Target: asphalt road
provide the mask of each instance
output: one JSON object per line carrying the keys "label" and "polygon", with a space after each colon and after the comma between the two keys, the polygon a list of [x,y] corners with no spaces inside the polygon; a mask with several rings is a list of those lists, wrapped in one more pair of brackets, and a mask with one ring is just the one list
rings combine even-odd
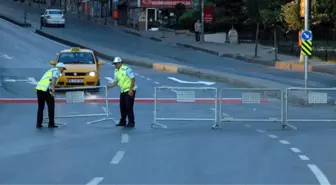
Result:
{"label": "asphalt road", "polygon": [[[160,43],[144,38],[128,34],[117,28],[109,28],[84,21],[80,21],[69,17],[67,20],[67,25],[65,29],[43,28],[43,31],[76,42],[88,45],[104,52],[123,55],[129,55],[143,57],[158,61],[170,62],[223,72],[233,73],[240,75],[265,79],[285,84],[291,86],[304,86],[304,73],[300,71],[282,70],[276,69],[272,67],[235,60],[216,56],[202,52],[165,43]],[[309,72],[309,86],[314,87],[332,87],[336,86],[334,76],[330,75],[313,72]],[[39,28],[39,20],[41,10],[37,9],[26,8],[28,15],[28,20],[35,28]],[[22,20],[21,14],[13,12],[21,12],[9,2],[4,2],[9,8],[3,10]]]}
{"label": "asphalt road", "polygon": [[[334,138],[332,129],[320,130],[319,133],[325,135],[320,140],[313,130],[306,129],[303,133],[296,131],[279,131],[278,125],[273,123],[233,124],[227,123],[224,130],[211,130],[212,121],[165,121],[169,129],[152,129],[148,127],[153,120],[153,103],[136,103],[136,128],[132,130],[115,128],[113,120],[90,125],[84,123],[96,118],[56,119],[66,125],[54,130],[45,128],[38,130],[34,129],[36,114],[36,104],[0,104],[0,184],[115,184],[119,183],[156,184],[267,184],[329,184],[323,182],[325,174],[331,182],[335,182],[335,149],[330,141]],[[17,81],[3,83],[0,88],[1,98],[35,98],[34,85],[22,80],[34,77],[37,81],[49,67],[49,62],[64,46],[32,34],[29,30],[18,28],[6,22],[0,21],[0,31],[8,44],[2,43],[0,48],[1,58],[1,76],[11,78]],[[170,74],[134,67],[139,88],[137,97],[152,98],[155,86],[161,85],[174,86],[192,86],[175,82],[167,78],[171,76],[184,81],[198,81],[199,79],[176,74]],[[190,117],[212,115],[211,107],[192,104],[185,107],[177,105],[161,106],[162,111],[166,117],[172,118],[172,113]],[[101,105],[83,105],[57,104],[57,114],[70,113],[86,113],[100,111]],[[112,77],[113,65],[106,64],[102,69],[102,77]],[[110,103],[111,116],[115,120],[119,119],[118,104]],[[253,107],[242,109],[231,106],[233,113],[243,112],[247,116]],[[111,89],[108,94],[109,98],[118,97],[118,89]],[[160,94],[165,97],[173,97],[177,95],[170,91]],[[231,87],[225,84],[216,84],[209,87]],[[240,97],[239,93],[231,93],[229,96]],[[199,93],[202,98],[209,97],[206,93]],[[97,97],[102,97],[103,93],[98,93]],[[91,92],[88,96],[94,96]],[[271,112],[270,108],[265,109]]]}

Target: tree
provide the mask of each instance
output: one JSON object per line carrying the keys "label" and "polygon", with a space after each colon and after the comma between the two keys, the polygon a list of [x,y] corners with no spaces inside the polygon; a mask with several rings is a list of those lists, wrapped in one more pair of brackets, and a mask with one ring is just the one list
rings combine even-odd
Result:
{"label": "tree", "polygon": [[263,22],[264,27],[268,27],[273,28],[274,36],[274,46],[275,60],[277,60],[277,44],[276,38],[277,34],[276,31],[278,26],[281,22],[281,9],[282,3],[281,5],[281,0],[272,0],[274,1],[270,1],[269,4],[268,4],[263,7],[262,8],[260,12],[262,22]]}
{"label": "tree", "polygon": [[[286,27],[288,31],[298,31],[302,29],[304,29],[304,20],[298,20],[299,3],[292,1],[292,2],[285,4],[282,9],[281,14],[281,18],[285,24]],[[310,13],[311,15],[309,19],[309,25],[313,26],[314,27],[325,21],[327,17],[326,14],[322,13],[319,12],[320,6],[317,1],[318,0],[312,0],[311,3]],[[300,57],[300,62],[304,61],[303,60],[303,56],[301,52]]]}
{"label": "tree", "polygon": [[336,5],[336,1],[334,0],[321,0],[321,6],[323,10],[324,8],[324,12],[327,17],[328,21],[332,22],[334,26],[334,32],[333,36],[334,38],[332,39],[336,39],[336,7],[335,9]]}
{"label": "tree", "polygon": [[[299,5],[297,2],[293,1],[292,2],[285,4],[282,9],[281,14],[281,19],[285,24],[285,25],[289,31],[297,31],[304,28],[304,20],[299,20],[298,17]],[[318,4],[317,0],[312,0],[311,5],[311,17],[309,20],[310,25],[314,27],[318,25],[327,19],[327,15],[323,12],[319,12],[320,5]]]}
{"label": "tree", "polygon": [[259,34],[260,24],[262,24],[262,21],[261,10],[268,5],[271,1],[267,0],[245,0],[245,5],[243,9],[243,11],[247,17],[246,23],[251,23],[256,25],[256,29],[255,46],[255,56],[256,58],[258,54],[258,50]]}

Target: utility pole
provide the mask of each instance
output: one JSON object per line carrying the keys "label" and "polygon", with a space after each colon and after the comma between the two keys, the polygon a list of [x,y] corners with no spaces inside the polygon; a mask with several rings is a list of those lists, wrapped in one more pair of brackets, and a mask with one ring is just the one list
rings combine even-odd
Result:
{"label": "utility pole", "polygon": [[304,70],[305,88],[309,87],[308,86],[308,56],[311,55],[312,55],[312,34],[310,30],[309,29],[309,19],[310,11],[309,13],[310,7],[310,3],[308,2],[312,0],[300,0],[300,17],[304,17],[304,31],[302,32],[300,36],[302,40],[301,43],[301,52],[304,56]]}
{"label": "utility pole", "polygon": [[[305,31],[308,31],[309,29],[309,11],[308,13],[309,9],[309,0],[305,0]],[[309,87],[308,86],[308,57],[306,54],[304,60],[305,77],[305,88]]]}

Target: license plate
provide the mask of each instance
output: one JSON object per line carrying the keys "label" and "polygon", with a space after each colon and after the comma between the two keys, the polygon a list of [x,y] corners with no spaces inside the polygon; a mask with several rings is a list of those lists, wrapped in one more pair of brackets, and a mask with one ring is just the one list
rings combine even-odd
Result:
{"label": "license plate", "polygon": [[83,79],[70,79],[69,78],[68,83],[83,83]]}

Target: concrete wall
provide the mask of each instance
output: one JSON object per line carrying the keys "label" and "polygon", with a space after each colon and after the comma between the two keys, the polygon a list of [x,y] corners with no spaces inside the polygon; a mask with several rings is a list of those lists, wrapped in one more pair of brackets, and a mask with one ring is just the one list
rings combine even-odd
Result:
{"label": "concrete wall", "polygon": [[224,33],[207,34],[204,35],[204,38],[205,42],[223,43],[227,42],[226,41],[226,32],[222,32]]}

